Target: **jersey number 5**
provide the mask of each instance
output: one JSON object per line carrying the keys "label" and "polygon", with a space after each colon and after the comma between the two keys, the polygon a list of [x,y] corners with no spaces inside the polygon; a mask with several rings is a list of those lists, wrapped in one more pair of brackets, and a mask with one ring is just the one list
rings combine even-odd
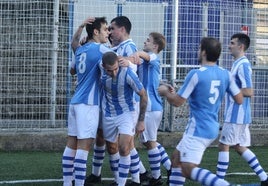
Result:
{"label": "jersey number 5", "polygon": [[215,103],[217,100],[219,96],[219,91],[218,86],[220,85],[220,81],[218,80],[212,80],[211,82],[210,93],[214,95],[210,97],[209,96],[209,100],[211,104],[215,104]]}

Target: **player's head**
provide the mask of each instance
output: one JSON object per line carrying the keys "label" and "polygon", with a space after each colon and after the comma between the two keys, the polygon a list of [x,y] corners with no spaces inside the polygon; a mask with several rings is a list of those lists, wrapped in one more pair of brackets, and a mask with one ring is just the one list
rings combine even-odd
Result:
{"label": "player's head", "polygon": [[245,51],[249,48],[250,44],[250,39],[248,35],[243,33],[238,33],[234,34],[231,38],[231,40],[236,38],[239,44],[240,44],[244,45],[244,49]]}
{"label": "player's head", "polygon": [[119,66],[118,57],[116,53],[112,52],[107,52],[103,55],[102,60],[102,64],[104,69],[108,75],[114,78],[117,74],[119,70]]}
{"label": "player's head", "polygon": [[126,32],[129,34],[130,34],[131,29],[132,25],[129,19],[127,18],[129,17],[123,16],[118,16],[111,20],[111,23],[115,23],[113,24],[115,25],[120,28],[120,27],[124,27]]}
{"label": "player's head", "polygon": [[158,53],[163,50],[163,47],[164,49],[166,43],[165,38],[163,35],[157,32],[151,32],[149,35],[149,36],[144,43],[144,51],[149,52],[153,52]]}
{"label": "player's head", "polygon": [[94,39],[98,41],[95,42],[106,43],[108,40],[109,31],[108,29],[108,25],[107,21],[105,17],[96,17],[94,22],[92,24],[88,24],[86,25],[86,29],[88,40]]}
{"label": "player's head", "polygon": [[111,34],[111,37],[113,41],[115,46],[122,42],[123,41],[127,39],[128,39],[131,29],[132,25],[129,19],[125,16],[118,16],[111,20],[110,30]]}
{"label": "player's head", "polygon": [[202,61],[204,57],[206,61],[211,62],[216,62],[218,59],[221,53],[221,44],[218,39],[210,37],[203,37],[200,43],[199,54],[199,61]]}
{"label": "player's head", "polygon": [[232,34],[231,40],[228,47],[231,53],[231,54],[234,58],[238,58],[244,55],[244,52],[249,48],[250,44],[250,40],[249,36],[243,33],[237,33],[233,35]]}

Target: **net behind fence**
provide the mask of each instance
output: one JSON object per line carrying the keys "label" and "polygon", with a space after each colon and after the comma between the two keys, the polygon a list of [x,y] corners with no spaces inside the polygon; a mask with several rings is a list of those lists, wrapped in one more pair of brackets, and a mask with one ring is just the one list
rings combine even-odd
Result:
{"label": "net behind fence", "polygon": [[[125,15],[132,21],[131,37],[141,51],[144,42],[150,32],[156,31],[164,34],[167,40],[167,46],[161,54],[162,61],[161,78],[168,82],[175,82],[179,88],[189,70],[197,67],[197,52],[200,39],[204,36],[211,36],[220,39],[223,45],[223,51],[219,63],[222,67],[231,68],[232,60],[228,50],[228,46],[231,35],[241,31],[249,34],[251,41],[251,46],[247,54],[253,66],[253,75],[255,95],[252,101],[253,128],[262,129],[268,129],[268,82],[268,6],[266,1],[255,3],[244,1],[220,1],[212,0],[194,1],[180,0],[178,4],[178,17],[175,16],[175,1],[169,0],[116,0],[63,0],[59,1],[49,0],[45,1],[39,0],[2,0],[0,4],[1,8],[0,15],[1,29],[0,44],[0,73],[0,111],[0,129],[29,130],[47,128],[65,128],[68,110],[68,104],[75,88],[75,78],[69,74],[69,65],[72,61],[73,55],[69,45],[73,34],[87,16],[105,16],[109,22],[118,15]],[[187,123],[188,109],[187,104],[179,108],[170,107],[168,103],[164,101],[164,115],[160,129],[166,131],[182,131]],[[174,48],[175,38],[179,41]],[[171,76],[175,71],[175,79]],[[178,23],[178,27],[174,28],[175,23]],[[222,113],[219,114],[222,122]]]}

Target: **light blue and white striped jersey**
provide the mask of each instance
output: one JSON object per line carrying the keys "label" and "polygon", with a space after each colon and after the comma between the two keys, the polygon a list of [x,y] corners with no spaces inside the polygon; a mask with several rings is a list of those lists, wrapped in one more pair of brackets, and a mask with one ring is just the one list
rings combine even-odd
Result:
{"label": "light blue and white striped jersey", "polygon": [[232,77],[229,71],[218,66],[214,65],[215,66],[203,66],[199,69],[195,69],[190,71],[187,75],[184,83],[180,89],[177,93],[182,97],[188,100],[190,111],[189,119],[187,127],[185,132],[187,135],[205,138],[209,139],[213,139],[217,137],[219,132],[218,114],[221,104],[223,98],[226,92],[228,92],[232,95],[237,95],[240,91]]}
{"label": "light blue and white striped jersey", "polygon": [[[241,105],[237,104],[229,94],[226,95],[225,112],[225,122],[231,123],[242,124],[249,124],[252,122],[251,113],[251,105],[250,107],[251,98],[249,97],[245,97],[243,98],[243,102]],[[236,83],[240,89],[243,88],[252,88],[252,70],[251,65],[248,59],[244,56],[235,61],[232,66],[231,73],[236,82]]]}
{"label": "light blue and white striped jersey", "polygon": [[75,52],[75,66],[72,67],[76,70],[77,76],[77,84],[76,89],[74,95],[71,100],[70,104],[78,104],[82,103],[92,105],[99,105],[100,94],[100,75],[99,64],[104,53],[111,50],[102,44],[93,42],[89,43],[87,43],[77,48]]}
{"label": "light blue and white striped jersey", "polygon": [[118,54],[118,55],[126,57],[126,56],[130,56],[131,55],[137,51],[137,48],[135,44],[132,40],[133,39],[128,39],[122,42],[117,46],[113,47],[112,50]]}
{"label": "light blue and white striped jersey", "polygon": [[103,90],[104,95],[102,101],[102,109],[104,114],[105,112],[105,117],[110,117],[119,115],[125,112],[132,111],[134,111],[134,103],[133,96],[134,92],[138,93],[139,92],[143,89],[143,86],[135,72],[130,68],[128,67],[119,67],[119,70],[116,79],[112,79],[112,77],[106,74],[106,72],[102,68],[101,82],[104,92]]}
{"label": "light blue and white striped jersey", "polygon": [[[135,44],[132,40],[133,39],[130,39],[126,40],[122,42],[117,46],[113,47],[112,50],[118,54],[120,56],[126,57],[130,56],[136,52],[137,52],[137,48]],[[133,70],[135,73],[137,70],[137,65],[131,63],[130,66]]]}
{"label": "light blue and white striped jersey", "polygon": [[144,61],[138,67],[138,75],[143,85],[146,90],[148,98],[147,106],[147,110],[145,111],[162,111],[163,109],[162,104],[162,100],[157,90],[159,86],[160,80],[160,60],[158,56],[154,53],[149,53],[150,57],[150,62],[142,60]]}

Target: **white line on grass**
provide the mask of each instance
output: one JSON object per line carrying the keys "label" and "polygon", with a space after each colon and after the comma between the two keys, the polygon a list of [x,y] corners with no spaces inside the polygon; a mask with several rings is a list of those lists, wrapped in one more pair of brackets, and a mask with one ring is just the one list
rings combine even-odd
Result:
{"label": "white line on grass", "polygon": [[[60,179],[38,179],[34,180],[18,180],[4,181],[0,181],[0,184],[9,184],[26,183],[33,183],[50,182],[61,182],[64,180]],[[255,173],[251,173],[239,172],[235,172],[233,173],[228,173],[225,175],[256,175]],[[102,180],[106,181],[110,181],[115,179],[113,178],[102,178]],[[166,178],[166,176],[161,177],[164,178]]]}
{"label": "white line on grass", "polygon": [[[49,182],[61,182],[64,180],[62,179],[38,179],[34,180],[16,180],[4,181],[0,181],[0,184],[10,184],[25,183],[37,183],[46,182],[44,183]],[[113,178],[102,178],[102,180],[106,181],[113,180],[115,179]]]}

